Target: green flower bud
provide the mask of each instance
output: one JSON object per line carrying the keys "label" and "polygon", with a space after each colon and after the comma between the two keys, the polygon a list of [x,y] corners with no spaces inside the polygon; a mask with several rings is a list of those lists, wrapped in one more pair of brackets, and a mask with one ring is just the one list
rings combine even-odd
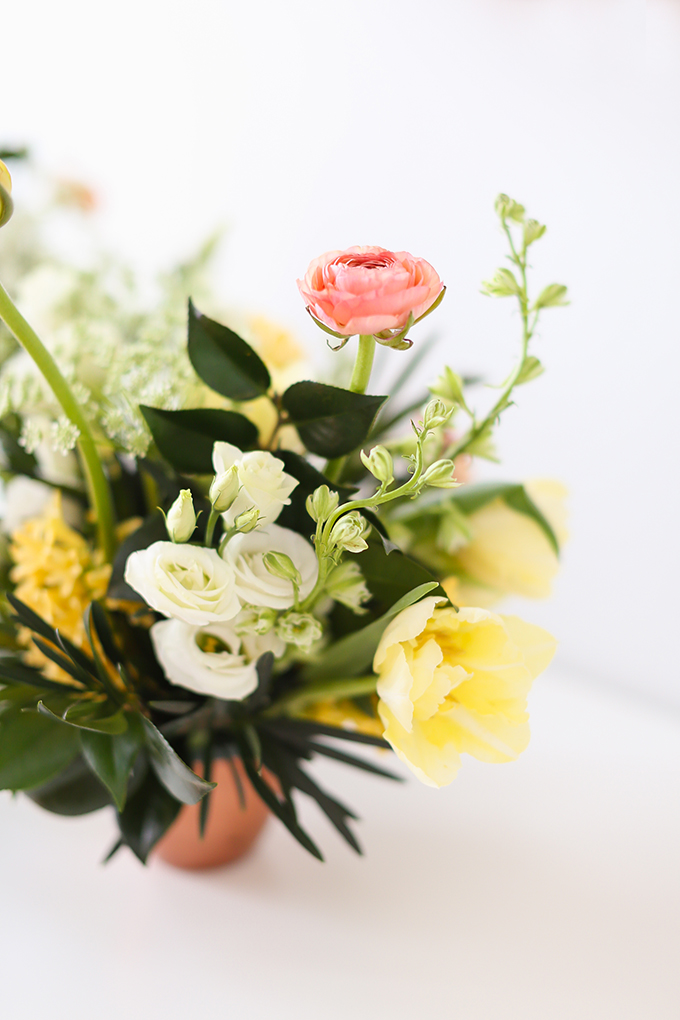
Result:
{"label": "green flower bud", "polygon": [[528,219],[525,224],[524,229],[524,243],[525,247],[529,247],[534,242],[544,235],[547,228],[534,219]]}
{"label": "green flower bud", "polygon": [[497,198],[495,204],[495,209],[498,215],[502,220],[507,219],[511,219],[519,223],[524,222],[525,211],[524,207],[505,194],[501,193]]}
{"label": "green flower bud", "polygon": [[550,284],[539,295],[535,302],[534,309],[563,306],[568,304],[567,295],[567,287],[559,284]]}
{"label": "green flower bud", "polygon": [[237,516],[234,521],[234,529],[244,534],[246,534],[254,530],[259,526],[260,518],[260,513],[259,508],[251,507]]}
{"label": "green flower bud", "polygon": [[328,519],[337,507],[339,503],[339,496],[337,492],[330,490],[328,486],[324,484],[318,487],[306,500],[306,509],[312,519],[316,522],[323,522]]}
{"label": "green flower bud", "polygon": [[263,555],[263,561],[266,568],[271,574],[279,578],[291,581],[294,585],[299,587],[301,583],[301,577],[300,573],[289,556],[284,553],[275,551],[270,551]]}
{"label": "green flower bud", "polygon": [[491,296],[497,296],[501,297],[517,295],[521,293],[521,288],[513,273],[508,268],[499,268],[491,279],[482,282],[482,293]]}
{"label": "green flower bud", "polygon": [[333,600],[346,606],[358,614],[362,614],[367,611],[362,608],[362,604],[371,598],[371,593],[367,587],[360,569],[357,563],[347,560],[331,570],[326,581],[326,592]]}
{"label": "green flower bud", "polygon": [[280,617],[276,625],[276,634],[287,644],[293,644],[305,650],[321,638],[323,633],[322,624],[312,615],[295,612],[289,612]]}
{"label": "green flower bud", "polygon": [[209,499],[213,507],[216,512],[222,513],[229,509],[233,503],[239,491],[240,486],[237,465],[232,465],[228,470],[215,476],[209,490]]}
{"label": "green flower bud", "polygon": [[277,614],[275,610],[267,607],[251,606],[243,609],[237,618],[234,623],[234,629],[239,636],[251,634],[263,635],[270,632],[276,621]]}
{"label": "green flower bud", "polygon": [[446,366],[434,385],[430,386],[430,391],[434,396],[438,396],[459,406],[467,410],[467,406],[464,398],[463,389],[463,381],[459,375],[453,371],[450,367]]}
{"label": "green flower bud", "polygon": [[332,546],[353,553],[360,553],[368,547],[363,537],[367,532],[369,527],[363,517],[356,511],[351,511],[339,519],[332,528],[330,535],[330,542]]}
{"label": "green flower bud", "polygon": [[393,458],[387,449],[383,445],[378,445],[370,450],[367,456],[362,449],[360,453],[361,461],[370,473],[381,483],[388,484],[394,480],[394,469]]}
{"label": "green flower bud", "polygon": [[423,417],[423,427],[427,430],[432,430],[446,423],[451,416],[453,408],[448,408],[442,399],[436,398],[429,402],[425,409]]}
{"label": "green flower bud", "polygon": [[434,462],[424,473],[421,480],[424,485],[442,488],[451,488],[456,487],[460,484],[455,480],[454,475],[455,466],[453,461],[449,459],[442,459]]}
{"label": "green flower bud", "polygon": [[4,225],[10,218],[13,211],[13,204],[11,196],[12,186],[11,176],[4,162],[0,159],[0,226]]}
{"label": "green flower bud", "polygon": [[166,515],[166,527],[169,537],[173,542],[180,543],[188,541],[191,537],[196,527],[196,515],[194,509],[191,491],[187,489],[182,489]]}

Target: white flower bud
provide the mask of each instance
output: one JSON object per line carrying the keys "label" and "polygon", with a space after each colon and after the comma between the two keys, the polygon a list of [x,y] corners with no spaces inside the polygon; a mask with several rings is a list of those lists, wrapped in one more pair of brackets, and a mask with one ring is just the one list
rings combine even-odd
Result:
{"label": "white flower bud", "polygon": [[232,505],[240,489],[237,465],[233,465],[225,471],[215,475],[209,491],[209,499],[215,511],[221,513],[227,511]]}
{"label": "white flower bud", "polygon": [[363,537],[367,532],[369,527],[363,517],[356,511],[351,511],[338,520],[331,530],[330,537],[331,546],[353,553],[360,553],[368,547]]}
{"label": "white flower bud", "polygon": [[259,526],[261,518],[260,512],[257,508],[253,507],[238,515],[234,521],[234,529],[244,534],[248,534]]}
{"label": "white flower bud", "polygon": [[446,406],[443,400],[436,398],[428,403],[425,409],[423,419],[423,424],[424,428],[429,430],[434,429],[444,424],[450,419],[453,409]]}
{"label": "white flower bud", "polygon": [[312,615],[295,612],[289,612],[279,618],[276,627],[276,635],[288,644],[293,644],[305,650],[321,638],[323,633],[322,624]]}
{"label": "white flower bud", "polygon": [[295,566],[291,558],[284,553],[276,551],[271,551],[264,554],[263,559],[264,564],[268,572],[274,576],[282,579],[291,581],[294,585],[299,587],[301,583],[301,576],[299,571]]}
{"label": "white flower bud", "polygon": [[172,505],[166,516],[166,528],[171,541],[178,543],[185,542],[190,539],[196,527],[196,515],[194,509],[191,491],[187,489],[181,489],[179,495]]}
{"label": "white flower bud", "polygon": [[454,477],[455,466],[453,461],[448,459],[443,459],[435,462],[425,471],[420,481],[425,485],[442,488],[450,488],[457,487],[459,484]]}
{"label": "white flower bud", "polygon": [[358,614],[366,612],[361,605],[371,598],[371,593],[367,587],[358,564],[348,559],[334,568],[329,574],[325,584],[326,592],[330,598],[348,607]]}
{"label": "white flower bud", "polygon": [[339,504],[339,496],[337,492],[331,491],[327,485],[321,485],[306,499],[306,509],[312,519],[316,522],[327,520]]}
{"label": "white flower bud", "polygon": [[250,606],[243,609],[233,622],[235,632],[239,635],[255,634],[260,635],[266,634],[271,630],[275,623],[277,614],[273,609],[261,606]]}
{"label": "white flower bud", "polygon": [[362,449],[360,455],[362,462],[369,472],[381,483],[388,484],[394,480],[394,469],[393,458],[387,449],[383,445],[379,445],[370,450],[367,456]]}

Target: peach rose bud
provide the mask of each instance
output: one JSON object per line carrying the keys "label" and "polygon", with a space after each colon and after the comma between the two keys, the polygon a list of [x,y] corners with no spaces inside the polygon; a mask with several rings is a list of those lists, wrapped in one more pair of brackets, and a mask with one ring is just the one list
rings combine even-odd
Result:
{"label": "peach rose bud", "polygon": [[402,349],[412,346],[410,341],[405,339],[408,329],[436,307],[443,298],[445,288],[433,267],[422,258],[416,258],[407,252],[394,252],[374,246],[355,246],[342,251],[330,251],[312,261],[303,280],[296,281],[309,312],[321,328],[342,340],[338,350],[353,335],[373,335],[380,343]]}

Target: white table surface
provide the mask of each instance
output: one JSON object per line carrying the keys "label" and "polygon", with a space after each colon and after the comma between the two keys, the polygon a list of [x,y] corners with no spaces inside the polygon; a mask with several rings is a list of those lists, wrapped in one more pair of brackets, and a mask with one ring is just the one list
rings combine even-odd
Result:
{"label": "white table surface", "polygon": [[438,793],[412,781],[402,785],[380,780],[331,763],[320,763],[315,773],[365,819],[358,828],[367,856],[355,857],[310,805],[302,814],[328,855],[325,865],[312,860],[274,821],[250,858],[217,872],[183,873],[154,861],[146,870],[125,850],[105,868],[98,862],[112,841],[113,823],[106,812],[75,820],[48,815],[24,798],[0,797],[1,930],[0,1017],[4,1020],[170,1020],[201,1017],[234,1020],[424,1020],[678,1020],[680,1010],[680,718],[621,693],[593,686],[555,667],[537,684],[532,700],[533,741],[522,759],[514,765],[490,766],[468,759],[455,784]]}

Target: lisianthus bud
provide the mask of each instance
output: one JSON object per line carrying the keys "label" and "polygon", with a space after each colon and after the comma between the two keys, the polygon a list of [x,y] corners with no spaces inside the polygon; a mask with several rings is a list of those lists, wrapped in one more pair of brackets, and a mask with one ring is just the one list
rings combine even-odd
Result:
{"label": "lisianthus bud", "polygon": [[331,529],[330,538],[331,545],[352,553],[359,553],[368,548],[363,536],[367,533],[369,527],[363,517],[356,511],[351,511],[339,519]]}
{"label": "lisianthus bud", "polygon": [[244,534],[248,534],[259,526],[261,516],[260,512],[257,508],[252,507],[238,515],[234,521],[234,529]]}
{"label": "lisianthus bud", "polygon": [[289,612],[279,618],[276,627],[276,634],[288,644],[294,644],[303,649],[307,649],[322,637],[323,630],[320,622],[312,615],[295,612]]}
{"label": "lisianthus bud", "polygon": [[209,492],[209,498],[214,510],[220,513],[227,511],[235,500],[240,488],[237,465],[233,465],[226,470],[216,475],[211,484]]}
{"label": "lisianthus bud", "polygon": [[284,553],[276,551],[269,551],[263,557],[263,561],[266,568],[273,576],[290,581],[295,585],[299,587],[301,583],[301,576],[299,571],[295,566],[291,558]]}
{"label": "lisianthus bud", "polygon": [[307,497],[306,504],[307,511],[312,519],[316,522],[327,520],[339,504],[339,496],[337,492],[331,491],[327,485],[321,485],[309,496]]}
{"label": "lisianthus bud", "polygon": [[425,429],[434,429],[446,423],[452,415],[452,408],[448,408],[442,399],[436,398],[429,402],[425,409],[423,419],[423,424]]}
{"label": "lisianthus bud", "polygon": [[12,185],[11,176],[4,162],[0,159],[0,226],[4,225],[10,218],[13,211],[13,203],[11,197]]}
{"label": "lisianthus bud", "polygon": [[261,606],[251,606],[244,609],[234,621],[234,629],[238,635],[256,634],[261,635],[267,634],[272,628],[276,620],[276,611],[270,608]]}
{"label": "lisianthus bud", "polygon": [[168,512],[166,519],[166,526],[169,537],[174,542],[185,542],[190,539],[196,527],[196,515],[194,509],[191,491],[187,489],[182,489]]}
{"label": "lisianthus bud", "polygon": [[360,453],[360,457],[364,465],[373,476],[382,483],[389,484],[394,479],[394,469],[393,458],[387,449],[383,445],[378,445],[371,450],[367,456],[362,449]]}
{"label": "lisianthus bud", "polygon": [[446,459],[435,461],[424,473],[421,480],[423,484],[435,487],[450,488],[457,487],[459,483],[456,481],[454,476],[455,466],[452,460]]}
{"label": "lisianthus bud", "polygon": [[350,560],[346,560],[334,568],[329,574],[325,585],[327,594],[335,601],[341,603],[351,609],[357,614],[365,613],[362,604],[371,598],[371,594],[365,583],[364,579],[358,564]]}

